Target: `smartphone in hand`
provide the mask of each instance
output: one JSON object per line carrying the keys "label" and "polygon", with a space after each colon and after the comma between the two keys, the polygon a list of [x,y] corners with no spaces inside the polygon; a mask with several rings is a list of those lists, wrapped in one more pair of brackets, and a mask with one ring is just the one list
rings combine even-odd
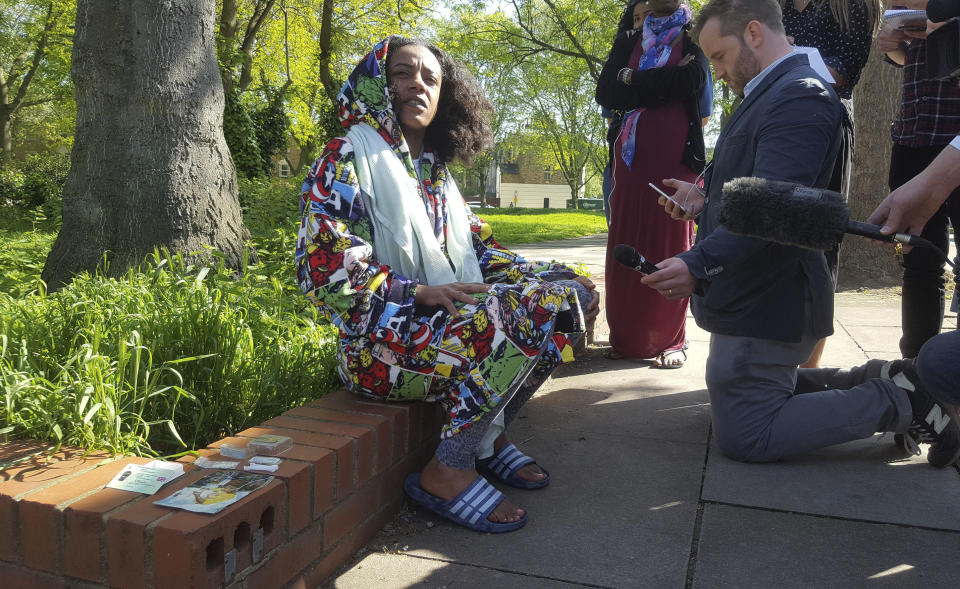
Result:
{"label": "smartphone in hand", "polygon": [[672,202],[678,207],[679,207],[682,213],[686,214],[686,210],[685,207],[672,197],[667,194],[662,190],[658,187],[652,183],[648,183],[648,185],[661,195],[663,196]]}

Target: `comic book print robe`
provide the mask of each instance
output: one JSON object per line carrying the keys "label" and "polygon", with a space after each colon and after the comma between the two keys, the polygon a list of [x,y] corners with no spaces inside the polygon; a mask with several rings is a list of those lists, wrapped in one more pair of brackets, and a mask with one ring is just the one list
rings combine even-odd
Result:
{"label": "comic book print robe", "polygon": [[[355,173],[353,147],[346,137],[332,139],[308,173],[301,194],[301,219],[296,252],[297,279],[304,293],[339,330],[339,375],[349,390],[366,396],[389,400],[423,400],[440,402],[450,418],[441,435],[448,438],[493,410],[522,383],[539,385],[559,363],[573,360],[571,336],[583,330],[583,320],[574,292],[549,281],[574,278],[575,274],[563,265],[528,262],[497,244],[489,226],[468,210],[474,248],[485,282],[492,285],[488,293],[473,295],[480,304],[457,304],[458,317],[443,309],[417,307],[414,303],[415,281],[376,261],[373,246],[377,237]],[[392,109],[384,79],[388,39],[380,43],[355,69],[338,97],[341,121],[345,129],[362,122],[378,130],[415,180],[414,165]],[[425,148],[420,161],[421,194],[437,237],[445,253],[447,167]],[[565,334],[555,330],[559,313],[565,314]],[[450,206],[467,206],[460,200]]]}

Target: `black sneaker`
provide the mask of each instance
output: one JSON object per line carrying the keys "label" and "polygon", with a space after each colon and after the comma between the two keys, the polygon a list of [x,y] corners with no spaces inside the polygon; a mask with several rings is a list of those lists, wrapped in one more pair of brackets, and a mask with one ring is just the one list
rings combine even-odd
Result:
{"label": "black sneaker", "polygon": [[889,380],[907,392],[913,412],[913,419],[907,433],[898,441],[895,436],[895,442],[905,449],[919,453],[918,443],[932,444],[927,453],[928,463],[935,467],[940,468],[956,463],[960,457],[960,414],[955,406],[938,401],[926,391],[917,373],[912,359],[905,359],[886,363],[882,368],[880,377]]}

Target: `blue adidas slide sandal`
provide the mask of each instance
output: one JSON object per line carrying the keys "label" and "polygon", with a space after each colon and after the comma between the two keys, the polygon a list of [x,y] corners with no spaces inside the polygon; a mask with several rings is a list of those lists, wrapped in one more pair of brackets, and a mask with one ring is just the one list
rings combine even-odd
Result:
{"label": "blue adidas slide sandal", "polygon": [[503,501],[504,495],[483,478],[479,477],[455,498],[446,501],[427,492],[420,487],[420,473],[409,474],[405,481],[405,491],[417,503],[439,515],[473,530],[491,533],[502,533],[516,530],[527,524],[527,512],[519,521],[508,523],[497,523],[489,521],[487,517]]}
{"label": "blue adidas slide sandal", "polygon": [[536,482],[523,479],[516,475],[517,471],[524,466],[532,463],[536,464],[535,460],[521,452],[513,443],[508,443],[492,456],[485,459],[476,461],[476,469],[482,475],[488,478],[495,478],[511,486],[523,489],[538,489],[547,486],[550,481],[550,474],[540,466],[541,471],[546,475],[544,479]]}

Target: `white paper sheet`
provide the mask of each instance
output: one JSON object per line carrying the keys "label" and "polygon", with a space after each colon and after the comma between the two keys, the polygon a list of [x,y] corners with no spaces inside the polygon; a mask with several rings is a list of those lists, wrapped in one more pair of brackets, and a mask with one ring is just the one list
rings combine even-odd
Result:
{"label": "white paper sheet", "polygon": [[164,485],[168,482],[175,479],[184,474],[183,464],[178,463],[155,460],[144,465],[130,464],[123,468],[106,486],[112,488],[146,494],[154,494]]}
{"label": "white paper sheet", "polygon": [[827,83],[831,84],[835,83],[835,81],[817,49],[813,47],[795,46],[794,50],[807,55],[810,65]]}

